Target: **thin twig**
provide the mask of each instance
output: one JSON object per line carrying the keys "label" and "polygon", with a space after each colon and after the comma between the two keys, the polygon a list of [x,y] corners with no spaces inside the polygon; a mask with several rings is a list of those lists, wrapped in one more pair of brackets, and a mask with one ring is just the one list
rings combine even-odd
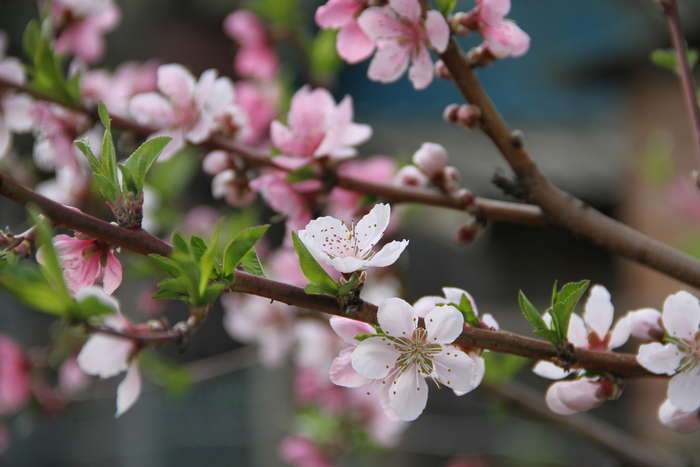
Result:
{"label": "thin twig", "polygon": [[[338,187],[370,195],[379,196],[396,203],[416,203],[469,212],[476,210],[478,215],[497,222],[508,222],[532,226],[543,226],[544,222],[541,210],[536,206],[479,198],[475,199],[473,205],[466,205],[456,198],[429,190],[374,183],[358,178],[338,174],[336,181]],[[224,138],[215,136],[197,146],[211,150],[223,150],[237,155],[242,158],[252,167],[268,167],[284,171],[290,170],[276,164],[270,154],[260,152]],[[12,83],[0,77],[0,88],[12,89],[32,96],[37,99],[53,103],[74,111],[82,113],[96,119],[96,112],[86,107],[76,107],[23,86]],[[141,125],[132,120],[112,114],[112,126],[146,137],[156,132],[157,129]]]}
{"label": "thin twig", "polygon": [[700,170],[700,109],[698,105],[698,101],[697,92],[691,68],[688,60],[686,43],[682,33],[678,5],[676,0],[660,0],[668,25],[672,44],[676,52],[678,65],[677,70],[686,105],[694,141],[698,169]]}
{"label": "thin twig", "polygon": [[[0,194],[16,201],[21,204],[34,203],[55,223],[83,232],[107,243],[117,245],[142,254],[156,253],[167,256],[171,251],[171,245],[143,231],[134,231],[117,226],[52,201],[21,186],[7,175],[0,173]],[[312,295],[305,293],[302,288],[236,270],[231,291],[257,295],[308,310],[341,316],[347,316],[334,297],[327,295]],[[550,343],[504,331],[477,328],[466,326],[456,343],[466,349],[481,348],[504,353],[510,353],[534,359],[542,359],[561,363],[561,352]],[[575,349],[571,366],[606,372],[623,377],[633,377],[654,376],[636,362],[635,356],[631,354]],[[377,306],[360,300],[354,319],[376,324]],[[176,341],[182,334],[174,330],[156,332],[148,342],[159,342]],[[120,334],[126,338],[142,339],[142,335]],[[102,330],[114,335],[120,335],[116,330]]]}
{"label": "thin twig", "polygon": [[574,197],[552,185],[539,169],[524,147],[521,137],[510,129],[482,87],[468,60],[463,54],[455,40],[451,39],[448,47],[441,57],[466,101],[479,107],[482,113],[482,128],[499,150],[518,178],[527,200],[541,207],[547,220],[612,252],[651,268],[691,285],[700,288],[700,261],[603,214]]}

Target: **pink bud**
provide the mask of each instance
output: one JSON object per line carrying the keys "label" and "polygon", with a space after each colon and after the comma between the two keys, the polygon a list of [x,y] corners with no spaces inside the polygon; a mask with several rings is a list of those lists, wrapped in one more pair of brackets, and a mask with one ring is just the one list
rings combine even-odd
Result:
{"label": "pink bud", "polygon": [[612,396],[612,392],[609,387],[612,383],[608,381],[594,381],[586,378],[582,378],[571,381],[561,381],[552,384],[546,392],[545,399],[549,409],[556,413],[563,415],[569,415],[575,413],[592,409],[600,405]]}
{"label": "pink bud", "polygon": [[662,341],[664,336],[664,331],[661,325],[661,313],[655,309],[649,308],[644,308],[638,310],[632,311],[628,313],[630,324],[631,335],[639,339],[646,340],[653,340]]}
{"label": "pink bud", "polygon": [[225,33],[231,38],[243,44],[257,44],[266,41],[266,37],[265,26],[257,16],[251,12],[246,10],[237,10],[228,15],[224,21],[223,28]]}
{"label": "pink bud", "polygon": [[465,207],[469,206],[473,204],[475,200],[475,196],[469,190],[465,188],[461,188],[456,191],[451,195],[459,202],[460,206]]}
{"label": "pink bud", "polygon": [[457,118],[458,110],[460,106],[457,104],[448,104],[443,112],[443,118],[446,122],[451,123],[457,123]]}
{"label": "pink bud", "polygon": [[438,60],[435,64],[435,72],[438,77],[447,80],[451,80],[452,76],[449,70],[445,64],[442,60]]}
{"label": "pink bud", "polygon": [[450,24],[456,34],[467,34],[471,31],[479,30],[479,15],[478,10],[475,9],[468,12],[458,12],[450,19]]}
{"label": "pink bud", "polygon": [[216,175],[230,168],[230,161],[228,153],[220,150],[209,152],[204,159],[203,164],[203,170],[208,174],[212,175]]}
{"label": "pink bud", "polygon": [[442,172],[443,186],[448,192],[453,192],[459,188],[459,182],[461,177],[458,169],[452,166],[446,166]]}
{"label": "pink bud", "polygon": [[482,115],[480,108],[474,105],[462,105],[457,108],[456,114],[456,118],[457,122],[464,126],[468,128],[474,128],[480,124]]}
{"label": "pink bud", "polygon": [[448,161],[448,155],[446,149],[437,143],[425,142],[413,156],[413,162],[424,174],[430,178],[435,176],[445,169]]}
{"label": "pink bud", "polygon": [[395,176],[394,179],[394,184],[398,186],[423,187],[427,185],[428,181],[427,177],[416,167],[412,165],[408,165],[401,168]]}

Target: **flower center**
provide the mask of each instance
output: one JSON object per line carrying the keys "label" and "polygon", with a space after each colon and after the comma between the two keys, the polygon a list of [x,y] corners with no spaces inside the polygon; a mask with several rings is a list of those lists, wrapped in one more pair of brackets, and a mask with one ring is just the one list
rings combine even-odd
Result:
{"label": "flower center", "polygon": [[423,328],[417,328],[410,338],[395,338],[394,341],[396,348],[401,354],[397,362],[398,367],[401,373],[415,364],[421,373],[427,376],[431,374],[433,369],[433,364],[432,360],[433,356],[441,351],[441,346],[438,344],[429,344],[427,341],[427,331]]}

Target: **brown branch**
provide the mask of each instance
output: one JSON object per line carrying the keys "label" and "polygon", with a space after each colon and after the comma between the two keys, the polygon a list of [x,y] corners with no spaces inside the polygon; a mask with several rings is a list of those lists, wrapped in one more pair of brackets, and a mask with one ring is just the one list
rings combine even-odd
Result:
{"label": "brown branch", "polygon": [[691,130],[694,140],[698,166],[700,169],[700,109],[698,105],[698,97],[691,68],[688,60],[686,44],[681,29],[678,4],[676,0],[659,0],[663,9],[668,25],[672,43],[677,55],[678,67],[676,71],[679,77],[690,122]]}
{"label": "brown branch", "polygon": [[511,131],[482,87],[473,69],[453,38],[441,57],[466,101],[481,108],[483,121],[482,128],[498,148],[517,176],[528,201],[541,207],[547,220],[612,252],[661,272],[696,287],[700,287],[700,262],[689,256],[667,245],[604,215],[571,195],[558,189],[542,174],[524,147],[520,136]]}
{"label": "brown branch", "polygon": [[[117,245],[142,254],[155,253],[167,256],[171,251],[170,245],[144,231],[134,231],[123,228],[54,202],[21,186],[9,177],[0,172],[0,194],[23,204],[32,203],[38,206],[54,223],[86,233],[108,243]],[[257,295],[305,309],[341,316],[347,316],[334,297],[326,295],[309,295],[301,288],[250,274],[237,270],[231,291]],[[550,343],[504,331],[466,327],[456,343],[464,348],[480,348],[519,355],[534,359],[542,359],[560,362],[561,353]],[[654,376],[636,362],[635,355],[629,354],[575,349],[572,366],[607,372],[623,377]],[[178,330],[157,331],[148,339],[144,339],[142,333],[123,333],[110,329],[94,328],[99,331],[146,342],[163,342],[177,340],[183,336]],[[361,301],[355,319],[376,325],[377,306]]]}
{"label": "brown branch", "polygon": [[685,460],[661,448],[643,443],[624,432],[587,414],[579,414],[564,416],[553,413],[543,404],[541,395],[536,393],[525,385],[513,381],[500,386],[492,385],[487,386],[488,391],[498,398],[544,421],[552,423],[565,428],[602,447],[625,465],[644,467],[681,467],[689,465]]}
{"label": "brown branch", "polygon": [[[337,179],[337,186],[350,190],[386,198],[387,200],[398,203],[417,203],[463,211],[472,212],[475,205],[478,214],[492,221],[505,222],[534,226],[544,225],[544,219],[539,207],[482,198],[476,198],[473,206],[465,204],[450,196],[427,190],[398,187],[392,185],[372,183],[358,178],[339,175]],[[269,167],[285,171],[289,170],[276,164],[271,156],[251,149],[225,138],[215,136],[197,146],[211,150],[222,150],[239,155],[250,167]],[[97,119],[96,112],[86,107],[76,107],[23,86],[12,83],[0,77],[0,89],[5,88],[28,94],[37,99],[53,103]],[[157,129],[141,125],[132,120],[112,114],[112,126],[146,137],[156,132]]]}

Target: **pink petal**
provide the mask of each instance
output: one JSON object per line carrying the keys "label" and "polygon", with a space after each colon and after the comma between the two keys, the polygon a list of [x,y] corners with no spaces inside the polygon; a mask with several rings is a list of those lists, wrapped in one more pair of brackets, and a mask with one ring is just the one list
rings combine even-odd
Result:
{"label": "pink petal", "polygon": [[361,375],[367,378],[374,379],[380,379],[386,377],[394,366],[400,355],[394,348],[391,342],[387,339],[383,337],[372,337],[363,341],[356,347],[352,353],[352,367]]}
{"label": "pink petal", "polygon": [[26,81],[26,77],[24,69],[20,60],[14,57],[9,57],[2,59],[0,54],[0,77],[12,83],[19,85],[24,85]]}
{"label": "pink petal", "polygon": [[118,288],[122,281],[122,266],[119,260],[115,255],[114,250],[110,249],[107,255],[107,260],[103,274],[102,283],[107,294],[111,294]]}
{"label": "pink petal", "polygon": [[439,381],[461,395],[465,394],[475,389],[480,384],[483,377],[483,373],[482,368],[476,360],[482,357],[473,357],[454,346],[449,345],[444,347],[441,351],[433,357],[434,371]]}
{"label": "pink petal", "polygon": [[378,41],[385,41],[389,39],[399,39],[406,36],[406,28],[387,7],[370,7],[363,11],[357,20],[360,27],[364,32],[368,36],[376,43]]}
{"label": "pink petal", "polygon": [[237,10],[227,16],[224,21],[223,28],[225,33],[231,38],[243,44],[259,43],[267,40],[266,37],[265,27],[261,20],[253,13],[247,10]]}
{"label": "pink petal", "polygon": [[479,15],[482,21],[487,23],[492,24],[502,21],[505,16],[507,15],[511,8],[511,0],[477,0],[477,5],[479,9]]}
{"label": "pink petal", "polygon": [[115,416],[119,417],[125,412],[136,402],[140,395],[141,391],[141,378],[137,361],[133,361],[130,365],[126,376],[123,381],[119,384],[117,391],[117,397],[116,404],[117,408]]}
{"label": "pink petal", "polygon": [[418,0],[390,0],[389,3],[390,7],[397,13],[403,17],[411,22],[415,23],[419,21],[421,13],[421,8]]}
{"label": "pink petal", "polygon": [[442,14],[435,10],[431,10],[426,14],[425,27],[426,33],[433,48],[439,53],[444,52],[448,45],[450,32],[448,24]]}
{"label": "pink petal", "polygon": [[195,80],[192,74],[183,66],[179,64],[168,64],[159,66],[157,82],[159,90],[179,107],[185,107],[190,106],[194,97],[195,85]]}
{"label": "pink petal", "polygon": [[663,332],[661,314],[658,310],[650,308],[644,308],[638,310],[632,311],[627,314],[630,321],[631,331],[631,335],[639,339],[646,340],[654,340],[658,337],[663,336]]}
{"label": "pink petal", "polygon": [[504,20],[502,22],[482,28],[482,34],[492,54],[498,58],[513,57],[519,57],[526,53],[529,48],[530,42],[530,37],[512,21]]}
{"label": "pink petal", "polygon": [[700,326],[700,304],[697,298],[685,291],[681,291],[669,296],[665,301],[663,306],[662,319],[666,331],[672,336],[680,339],[689,340],[694,340]]}
{"label": "pink petal", "polygon": [[389,44],[378,49],[370,64],[368,72],[368,77],[372,80],[384,83],[396,81],[405,71],[408,66],[410,51],[410,47],[394,44]]}
{"label": "pink petal", "polygon": [[352,345],[356,345],[360,342],[354,338],[359,334],[375,334],[374,328],[369,324],[347,318],[336,316],[330,318],[330,326],[341,339],[348,344]]}
{"label": "pink petal", "polygon": [[329,0],[326,4],[321,6],[316,10],[315,17],[316,23],[322,28],[326,28],[339,29],[354,21],[354,14],[363,7],[362,3],[356,0]]}
{"label": "pink petal", "polygon": [[329,373],[330,380],[336,385],[351,388],[356,388],[367,384],[371,381],[360,374],[352,367],[352,354],[354,349],[349,347],[350,348],[343,349],[333,361],[330,368]]}
{"label": "pink petal", "polygon": [[336,44],[338,53],[345,61],[352,64],[360,62],[364,60],[370,56],[374,50],[375,45],[371,38],[361,29],[357,21],[353,20],[346,25],[339,31]]}
{"label": "pink petal", "polygon": [[572,412],[579,412],[589,410],[598,406],[604,401],[597,396],[600,388],[598,383],[585,379],[580,379],[572,381],[567,381],[554,383],[553,385],[560,385],[559,396],[562,404]]}
{"label": "pink petal", "polygon": [[434,307],[425,317],[425,326],[427,333],[427,342],[438,344],[448,344],[453,342],[462,332],[464,325],[464,318],[461,312],[451,306]]}
{"label": "pink petal", "polygon": [[428,392],[428,388],[424,378],[418,371],[415,365],[412,365],[402,373],[401,373],[391,385],[389,389],[389,405],[398,418],[405,421],[415,420],[422,412],[427,404]]}
{"label": "pink petal", "polygon": [[545,401],[548,407],[551,411],[561,415],[570,415],[576,412],[567,406],[562,400],[561,391],[566,388],[561,383],[555,383],[550,386],[546,392],[545,397]]}
{"label": "pink petal", "polygon": [[164,97],[159,94],[151,92],[137,95],[132,98],[129,103],[129,112],[139,124],[150,126],[155,126],[159,128],[166,127],[174,124],[176,118],[174,110],[172,106]]}
{"label": "pink petal", "polygon": [[128,359],[133,349],[133,344],[128,340],[102,334],[95,334],[90,337],[81,350],[77,358],[78,365],[85,373],[98,376],[102,378],[108,378],[116,375],[128,369]]}
{"label": "pink petal", "polygon": [[411,338],[412,335],[418,324],[418,319],[416,314],[411,305],[399,298],[389,298],[380,305],[377,312],[377,320],[382,330],[387,334],[393,337],[402,338]]}

